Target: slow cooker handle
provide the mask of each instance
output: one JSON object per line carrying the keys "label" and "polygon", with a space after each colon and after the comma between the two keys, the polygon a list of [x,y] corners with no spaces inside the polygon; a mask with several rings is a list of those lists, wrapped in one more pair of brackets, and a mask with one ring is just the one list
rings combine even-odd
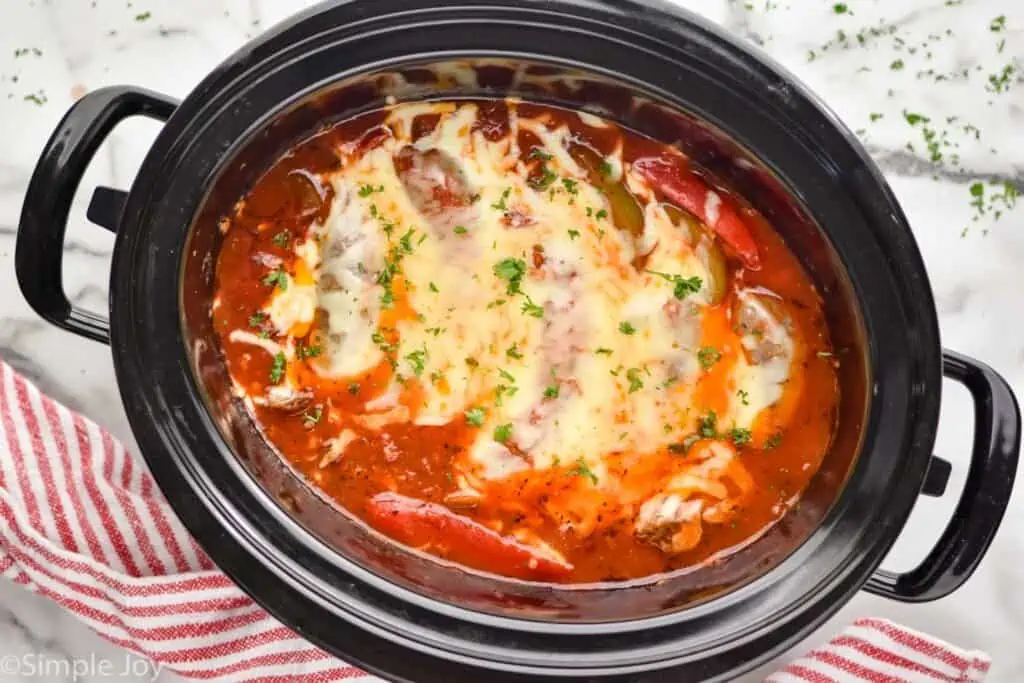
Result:
{"label": "slow cooker handle", "polygon": [[1007,381],[987,365],[953,351],[943,350],[943,372],[945,376],[964,385],[970,391],[975,407],[975,433],[966,485],[952,519],[937,544],[917,568],[902,574],[879,570],[866,582],[865,591],[905,602],[924,602],[941,598],[958,589],[972,574],[984,556],[1000,524],[1011,495],[1021,444],[1021,418],[1019,406]]}
{"label": "slow cooker handle", "polygon": [[85,95],[70,108],[49,139],[37,164],[26,193],[17,235],[15,265],[18,283],[28,303],[40,316],[58,326],[85,337],[109,344],[109,323],[105,317],[72,305],[63,290],[62,267],[64,240],[70,206],[85,170],[100,145],[115,126],[128,117],[139,115],[164,121],[170,117],[177,105],[176,101],[163,95],[137,88],[119,86],[98,89]]}

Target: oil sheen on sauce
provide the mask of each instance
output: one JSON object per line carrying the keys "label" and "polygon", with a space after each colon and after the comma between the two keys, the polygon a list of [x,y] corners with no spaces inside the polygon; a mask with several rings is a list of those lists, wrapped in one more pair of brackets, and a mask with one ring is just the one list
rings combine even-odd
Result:
{"label": "oil sheen on sauce", "polygon": [[346,121],[295,147],[269,170],[224,221],[212,315],[237,394],[280,454],[344,508],[398,542],[471,567],[527,580],[573,582],[626,580],[714,561],[756,539],[795,504],[831,444],[838,398],[836,375],[819,295],[773,228],[673,149],[589,115],[514,101],[477,100],[402,104]]}

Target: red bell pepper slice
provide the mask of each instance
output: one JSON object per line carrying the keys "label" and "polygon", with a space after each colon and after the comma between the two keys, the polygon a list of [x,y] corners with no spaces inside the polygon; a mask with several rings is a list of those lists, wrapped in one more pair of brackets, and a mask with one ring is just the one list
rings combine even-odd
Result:
{"label": "red bell pepper slice", "polygon": [[510,537],[503,536],[468,518],[454,513],[442,505],[394,493],[379,493],[371,499],[367,508],[367,519],[375,528],[398,541],[416,547],[425,547],[453,561],[480,569],[516,578],[536,580],[557,580],[567,577],[573,569],[572,565],[548,556]]}
{"label": "red bell pepper slice", "polygon": [[672,202],[691,213],[711,228],[728,248],[750,269],[760,268],[760,257],[757,245],[745,224],[734,208],[716,193],[719,202],[708,202],[709,192],[714,192],[707,184],[672,161],[659,157],[646,157],[634,161],[632,166],[649,184]]}

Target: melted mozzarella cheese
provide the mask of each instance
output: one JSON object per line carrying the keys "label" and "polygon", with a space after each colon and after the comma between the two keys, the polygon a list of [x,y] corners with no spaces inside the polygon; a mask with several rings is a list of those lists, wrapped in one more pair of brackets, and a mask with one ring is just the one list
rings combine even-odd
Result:
{"label": "melted mozzarella cheese", "polygon": [[[495,143],[473,128],[478,111],[475,104],[424,104],[393,107],[388,121],[396,135],[333,175],[335,201],[325,225],[314,228],[320,247],[310,238],[296,250],[316,284],[293,283],[275,294],[266,308],[274,325],[283,332],[313,319],[317,307],[325,313],[327,343],[319,371],[335,378],[359,377],[389,358],[395,371],[385,394],[370,401],[357,423],[372,430],[399,420],[434,426],[465,419],[466,411],[482,411],[482,424],[468,452],[468,464],[478,477],[494,480],[525,469],[582,461],[606,483],[604,453],[657,451],[691,433],[701,408],[695,404],[695,388],[705,370],[698,360],[704,315],[710,297],[706,286],[681,300],[675,297],[672,277],[713,277],[682,231],[651,201],[645,211],[644,233],[638,241],[614,228],[607,200],[568,153],[569,130],[511,116],[512,135]],[[444,221],[421,213],[407,192],[393,158],[408,145],[421,152],[437,151],[458,163],[464,182],[477,198]],[[762,410],[778,400],[793,356],[791,343],[786,352],[766,363],[752,364],[740,353],[730,372],[730,386],[746,391],[746,400],[731,400],[722,423],[748,427]],[[529,185],[516,143],[518,128],[533,132],[550,158],[545,163],[560,179],[541,191]],[[442,114],[436,129],[414,142],[408,140],[414,117],[426,113]],[[608,164],[641,197],[651,197],[642,180],[631,175],[615,154]],[[512,287],[500,264],[510,260],[523,270],[517,287]],[[706,212],[717,215],[719,198],[709,192]],[[648,257],[642,272],[631,266],[638,251]],[[415,384],[416,404],[397,400]],[[381,340],[392,323],[397,347]],[[494,440],[497,427],[511,436],[507,445]]]}

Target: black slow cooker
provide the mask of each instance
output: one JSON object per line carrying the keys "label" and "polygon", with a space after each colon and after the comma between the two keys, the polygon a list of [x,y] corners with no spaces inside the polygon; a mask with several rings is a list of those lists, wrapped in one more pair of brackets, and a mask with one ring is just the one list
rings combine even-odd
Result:
{"label": "black slow cooker", "polygon": [[[40,159],[26,196],[17,240],[16,273],[26,299],[41,316],[77,334],[111,344],[124,404],[143,455],[169,502],[214,561],[270,612],[311,641],[361,667],[396,680],[534,681],[548,679],[667,681],[728,679],[784,650],[824,621],[860,589],[908,602],[940,599],[964,583],[981,560],[1002,518],[1012,488],[1020,442],[1020,412],[1007,382],[982,363],[942,349],[928,279],[907,222],[876,166],[837,118],[779,67],[697,18],[666,4],[633,0],[357,0],[326,2],[267,32],[220,65],[182,103],[133,87],[102,88],[78,100],[58,126]],[[231,392],[209,317],[215,258],[221,236],[216,222],[283,150],[325,125],[394,101],[436,98],[514,96],[589,111],[673,145],[735,189],[775,225],[817,284],[839,354],[842,398],[835,444],[800,503],[760,540],[714,565],[626,583],[571,586],[522,582],[453,566],[389,541],[317,494],[269,447]],[[98,187],[88,210],[90,220],[116,233],[108,319],[71,306],[60,285],[63,239],[71,200],[90,158],[117,122],[138,114],[165,122],[129,192]],[[902,575],[876,570],[920,495],[941,495],[950,466],[932,456],[943,375],[967,386],[975,400],[975,437],[967,483],[953,520],[921,566]]]}

